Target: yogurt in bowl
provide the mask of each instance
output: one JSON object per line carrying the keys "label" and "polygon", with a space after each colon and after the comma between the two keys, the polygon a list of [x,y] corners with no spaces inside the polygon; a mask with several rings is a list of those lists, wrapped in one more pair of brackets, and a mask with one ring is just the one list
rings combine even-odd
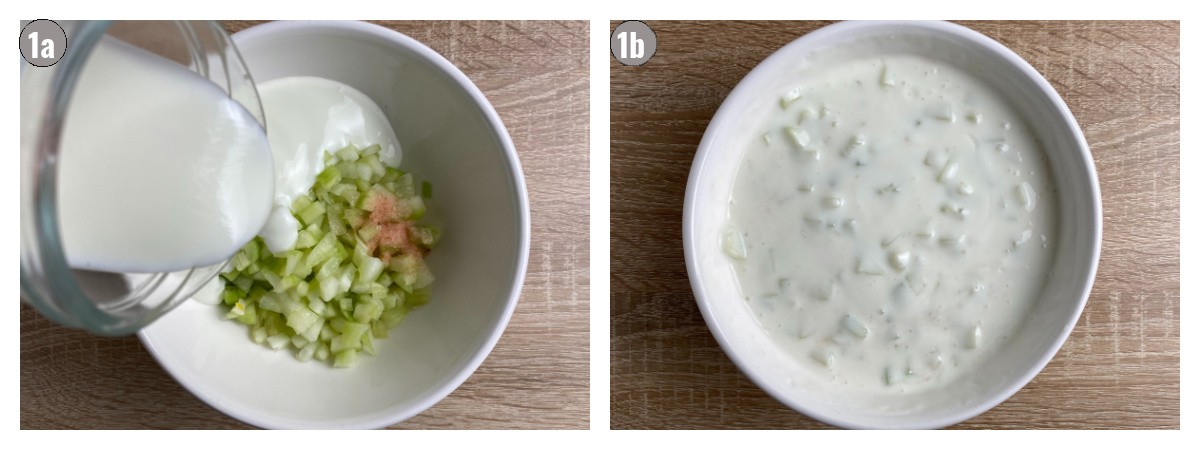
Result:
{"label": "yogurt in bowl", "polygon": [[829,26],[789,44],[754,69],[727,98],[705,133],[689,179],[684,218],[685,253],[696,299],[713,333],[734,362],[768,393],[802,413],[842,427],[905,428],[941,427],[972,417],[1004,400],[1031,379],[1060,347],[1086,301],[1097,262],[1100,228],[1098,187],[1092,162],[1078,126],[1047,82],[1015,54],[978,33],[947,23],[850,23]]}
{"label": "yogurt in bowl", "polygon": [[437,276],[437,289],[429,303],[413,312],[387,338],[377,341],[375,357],[363,358],[353,369],[337,369],[324,364],[298,362],[292,351],[275,351],[250,341],[244,324],[222,318],[228,309],[189,301],[138,333],[145,347],[176,380],[205,403],[245,423],[266,428],[382,428],[410,418],[449,395],[482,363],[500,337],[517,303],[525,273],[530,241],[528,196],[516,151],[496,112],[473,83],[446,59],[409,37],[366,22],[271,22],[238,32],[233,37],[260,89],[285,111],[267,115],[286,120],[289,107],[320,105],[331,112],[324,122],[289,121],[285,123],[318,124],[311,130],[292,130],[294,154],[290,162],[279,161],[282,185],[293,181],[306,190],[319,152],[305,153],[302,143],[332,138],[326,145],[381,143],[390,158],[399,159],[400,167],[437,187],[425,218],[444,227],[445,236],[427,262]]}

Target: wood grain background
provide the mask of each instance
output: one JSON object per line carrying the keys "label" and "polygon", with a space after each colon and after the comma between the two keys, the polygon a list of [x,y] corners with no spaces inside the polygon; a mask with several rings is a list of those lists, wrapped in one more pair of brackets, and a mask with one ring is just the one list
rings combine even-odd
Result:
{"label": "wood grain background", "polygon": [[[1098,275],[1082,318],[1058,354],[1034,380],[1006,402],[953,428],[1178,428],[1180,424],[1180,219],[1180,33],[1179,22],[964,22],[968,26],[1013,49],[1048,79],[1073,111],[1091,147],[1099,175],[1103,200],[1104,236]],[[658,51],[643,67],[625,67],[611,59],[611,428],[825,428],[770,398],[741,373],[714,341],[695,303],[683,261],[681,219],[685,186],[692,158],[708,122],[726,95],[753,66],[782,46],[827,22],[647,22],[657,35]]]}
{"label": "wood grain background", "polygon": [[[588,217],[589,55],[588,22],[381,22],[385,26],[409,35],[440,53],[461,70],[481,89],[506,124],[521,159],[529,190],[532,225],[532,245],[527,276],[520,301],[502,338],[476,372],[448,397],[426,411],[391,428],[588,428],[589,411],[589,276]],[[105,338],[58,326],[21,304],[20,419],[23,428],[247,428],[240,423],[204,405],[174,381],[143,349],[136,337]],[[231,34],[258,22],[235,21],[225,23]]]}

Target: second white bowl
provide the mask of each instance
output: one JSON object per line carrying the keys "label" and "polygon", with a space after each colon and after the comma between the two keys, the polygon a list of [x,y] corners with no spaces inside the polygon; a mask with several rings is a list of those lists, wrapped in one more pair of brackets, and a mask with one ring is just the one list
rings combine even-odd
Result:
{"label": "second white bowl", "polygon": [[[683,241],[688,272],[698,305],[718,343],[741,370],[767,393],[793,409],[825,423],[848,428],[939,428],[971,418],[1002,402],[1027,383],[1051,360],[1071,331],[1089,295],[1098,262],[1101,232],[1101,207],[1098,181],[1088,145],[1065,103],[1042,76],[1015,53],[983,35],[963,27],[944,22],[843,22],[814,31],[788,44],[755,67],[726,98],[709,125],[696,154],[687,185],[683,221]],[[775,99],[795,73],[816,63],[844,57],[889,53],[917,54],[957,66],[983,79],[1005,95],[1036,133],[1050,161],[1059,197],[1059,242],[1052,276],[1021,333],[975,372],[919,399],[925,404],[902,413],[886,413],[822,393],[820,387],[794,382],[790,374],[805,370],[763,333],[739,292],[733,270],[719,245],[734,177],[758,115],[754,114],[764,98]]]}

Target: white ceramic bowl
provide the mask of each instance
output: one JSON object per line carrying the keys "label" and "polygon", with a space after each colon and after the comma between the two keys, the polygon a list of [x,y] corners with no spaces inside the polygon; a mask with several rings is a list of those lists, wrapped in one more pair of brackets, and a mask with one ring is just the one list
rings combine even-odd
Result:
{"label": "white ceramic bowl", "polygon": [[[1099,184],[1086,139],[1063,101],[1039,73],[1009,49],[977,32],[947,22],[844,22],[819,29],[784,46],[752,70],[727,97],[712,120],[697,151],[687,185],[683,221],[683,239],[688,271],[697,303],[717,341],[739,368],[767,393],[797,411],[828,424],[849,428],[939,428],[969,419],[1002,402],[1026,384],[1048,363],[1072,330],[1089,295],[1098,262],[1102,220]],[[884,413],[820,393],[819,386],[790,382],[788,375],[804,369],[763,334],[739,292],[733,271],[719,246],[719,234],[725,221],[734,176],[751,131],[757,129],[763,98],[775,99],[795,73],[817,63],[873,52],[902,52],[930,57],[965,69],[996,87],[1035,130],[1048,156],[1058,190],[1061,227],[1054,272],[1023,331],[976,372],[923,397],[924,406],[902,413]]]}
{"label": "white ceramic bowl", "polygon": [[292,351],[274,351],[250,341],[244,324],[223,320],[218,308],[189,301],[138,333],[148,350],[173,377],[205,403],[241,421],[265,428],[381,428],[400,422],[432,406],[459,386],[484,360],[501,335],[517,303],[525,275],[530,239],[528,199],[522,171],[510,137],[495,111],[475,85],[446,59],[413,39],[384,28],[361,22],[274,22],[244,30],[232,36],[257,83],[288,76],[316,76],[343,82],[365,93],[382,108],[396,131],[404,152],[401,168],[431,182],[435,191],[425,221],[444,226],[444,239],[427,260],[437,278],[431,303],[413,312],[385,339],[376,341],[377,357],[362,356],[357,369],[334,369],[323,363],[295,361]]}

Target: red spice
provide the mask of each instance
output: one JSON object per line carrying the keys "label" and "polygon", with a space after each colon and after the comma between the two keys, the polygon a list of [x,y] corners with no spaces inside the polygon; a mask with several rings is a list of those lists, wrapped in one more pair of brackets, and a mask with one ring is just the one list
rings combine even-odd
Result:
{"label": "red spice", "polygon": [[379,234],[380,243],[380,247],[394,252],[398,250],[407,253],[412,245],[408,235],[408,228],[405,223],[389,223],[383,225]]}
{"label": "red spice", "polygon": [[380,227],[380,231],[370,240],[366,243],[369,254],[382,260],[386,265],[395,256],[402,254],[411,254],[423,259],[428,250],[420,250],[410,239],[410,232],[416,234],[414,222],[398,220],[401,210],[408,206],[398,204],[396,197],[391,192],[376,192],[370,204],[372,210],[365,224],[372,224]]}
{"label": "red spice", "polygon": [[395,217],[395,198],[391,195],[375,195],[370,206],[373,208],[369,219],[371,223],[380,224],[390,221]]}

